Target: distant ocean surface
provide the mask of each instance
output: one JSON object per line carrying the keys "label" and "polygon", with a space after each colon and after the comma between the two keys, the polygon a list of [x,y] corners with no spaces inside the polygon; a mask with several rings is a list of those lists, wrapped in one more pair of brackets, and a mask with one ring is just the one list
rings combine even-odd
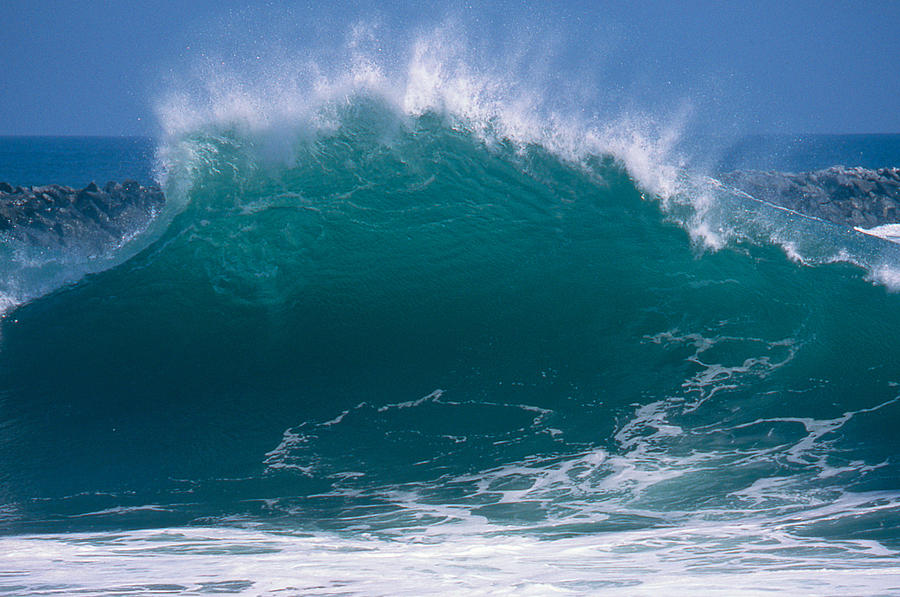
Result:
{"label": "distant ocean surface", "polygon": [[[843,164],[859,182],[878,169],[900,166],[900,135],[786,136],[683,140],[682,160],[668,160],[635,134],[512,126],[497,105],[481,111],[433,102],[399,104],[367,88],[319,102],[315,119],[248,121],[219,112],[171,127],[159,138],[0,138],[0,180],[16,185],[158,182],[168,195],[164,211],[101,249],[74,234],[0,236],[0,595],[423,595],[615,595],[898,594],[900,584],[900,245],[842,226],[779,208],[718,181],[732,170],[810,171]],[[888,191],[860,182],[871,197]]]}
{"label": "distant ocean surface", "polygon": [[18,137],[0,136],[0,181],[22,186],[57,184],[81,188],[92,182],[100,184],[110,181],[120,182],[129,178],[146,185],[153,183],[155,141],[148,137]]}

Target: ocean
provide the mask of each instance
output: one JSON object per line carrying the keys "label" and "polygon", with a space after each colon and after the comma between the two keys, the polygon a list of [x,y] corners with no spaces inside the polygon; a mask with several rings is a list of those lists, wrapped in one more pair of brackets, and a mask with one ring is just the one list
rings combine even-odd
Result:
{"label": "ocean", "polygon": [[[589,595],[897,594],[900,588],[900,246],[858,227],[799,212],[726,183],[728,172],[767,171],[771,179],[829,168],[868,194],[841,198],[858,211],[888,193],[876,180],[879,169],[900,167],[900,135],[672,138],[633,125],[523,117],[521,106],[490,100],[451,79],[423,90],[421,76],[398,93],[368,76],[305,97],[265,104],[238,101],[190,110],[180,98],[160,109],[163,130],[157,138],[0,138],[0,179],[14,186],[119,182],[158,183],[167,195],[164,208],[111,233],[111,216],[98,216],[103,242],[88,228],[54,228],[42,236],[26,223],[0,230],[0,595]],[[820,186],[808,191],[834,195],[838,187]]]}

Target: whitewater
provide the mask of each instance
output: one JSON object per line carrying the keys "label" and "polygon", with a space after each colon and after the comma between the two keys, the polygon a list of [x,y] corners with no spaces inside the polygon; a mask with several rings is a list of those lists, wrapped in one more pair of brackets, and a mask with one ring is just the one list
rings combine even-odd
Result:
{"label": "whitewater", "polygon": [[[486,67],[450,26],[416,37],[400,59],[384,59],[379,37],[357,25],[335,61],[287,60],[227,68],[214,58],[161,96],[152,176],[165,194],[164,204],[105,207],[19,205],[0,236],[0,595],[420,595],[893,594],[900,591],[900,484],[896,425],[900,412],[900,250],[888,217],[895,212],[896,139],[863,139],[883,157],[875,163],[818,163],[802,170],[715,172],[685,139],[691,110],[679,108],[657,119],[637,112],[592,116],[504,62]],[[47,209],[43,219],[21,215],[28,209]]]}

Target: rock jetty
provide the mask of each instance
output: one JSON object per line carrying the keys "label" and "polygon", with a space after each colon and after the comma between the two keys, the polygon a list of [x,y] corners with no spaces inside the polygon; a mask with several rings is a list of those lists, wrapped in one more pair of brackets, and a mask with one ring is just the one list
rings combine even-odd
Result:
{"label": "rock jetty", "polygon": [[788,173],[772,171],[734,171],[718,177],[720,181],[749,194],[755,198],[842,225],[865,228],[900,222],[900,167],[869,169],[858,167],[835,166],[827,169],[801,173]]}
{"label": "rock jetty", "polygon": [[118,242],[131,231],[144,225],[161,210],[165,203],[165,197],[158,185],[145,186],[131,180],[121,183],[111,182],[102,187],[92,183],[81,189],[58,185],[16,187],[0,181],[0,238],[15,239],[42,246],[63,245],[87,239],[92,243]]}

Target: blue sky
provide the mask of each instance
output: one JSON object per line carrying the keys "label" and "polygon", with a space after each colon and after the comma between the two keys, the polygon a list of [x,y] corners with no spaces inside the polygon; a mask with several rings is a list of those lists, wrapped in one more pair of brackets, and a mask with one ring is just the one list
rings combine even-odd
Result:
{"label": "blue sky", "polygon": [[899,133],[900,124],[900,2],[656,2],[459,2],[448,8],[424,9],[417,3],[365,2],[321,3],[287,2],[252,3],[223,0],[116,2],[55,0],[5,0],[0,9],[0,134],[101,135],[156,134],[154,105],[199,56],[212,52],[239,54],[263,46],[271,53],[283,49],[327,56],[353,22],[372,18],[384,24],[399,53],[415,31],[451,17],[465,24],[473,41],[499,45],[523,39],[556,39],[554,64],[562,77],[589,85],[610,104],[629,104],[651,112],[686,101],[694,107],[693,118],[704,131],[791,133]]}

